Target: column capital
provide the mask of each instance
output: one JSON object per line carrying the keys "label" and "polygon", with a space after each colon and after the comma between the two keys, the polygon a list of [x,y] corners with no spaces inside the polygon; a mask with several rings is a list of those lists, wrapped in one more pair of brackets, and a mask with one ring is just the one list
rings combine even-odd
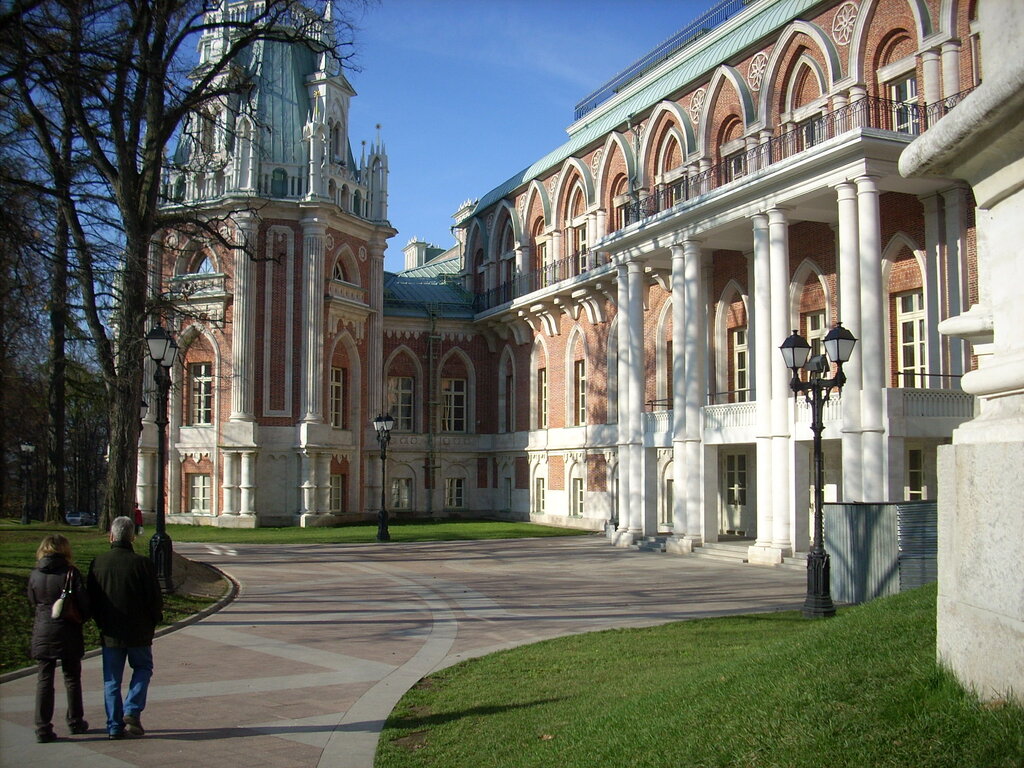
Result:
{"label": "column capital", "polygon": [[789,215],[790,208],[783,206],[777,206],[768,210],[767,213],[769,224],[787,224],[789,221]]}

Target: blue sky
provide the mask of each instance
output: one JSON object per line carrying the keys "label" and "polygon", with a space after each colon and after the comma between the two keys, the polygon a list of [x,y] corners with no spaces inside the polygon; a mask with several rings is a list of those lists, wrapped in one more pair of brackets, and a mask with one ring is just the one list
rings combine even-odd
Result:
{"label": "blue sky", "polygon": [[394,0],[382,0],[357,16],[356,71],[346,73],[358,94],[350,112],[350,141],[358,158],[361,141],[374,139],[378,123],[389,155],[389,219],[399,233],[390,242],[384,267],[391,272],[402,268],[402,247],[414,236],[447,248],[454,243],[451,214],[467,199],[478,198],[563,143],[577,102],[712,6],[712,0]]}

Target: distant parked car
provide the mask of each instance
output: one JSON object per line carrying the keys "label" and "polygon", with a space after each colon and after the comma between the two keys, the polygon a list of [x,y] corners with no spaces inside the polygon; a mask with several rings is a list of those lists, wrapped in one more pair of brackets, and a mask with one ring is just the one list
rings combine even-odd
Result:
{"label": "distant parked car", "polygon": [[88,526],[95,525],[97,521],[96,515],[89,512],[73,512],[75,511],[66,513],[66,520],[69,525],[76,526]]}

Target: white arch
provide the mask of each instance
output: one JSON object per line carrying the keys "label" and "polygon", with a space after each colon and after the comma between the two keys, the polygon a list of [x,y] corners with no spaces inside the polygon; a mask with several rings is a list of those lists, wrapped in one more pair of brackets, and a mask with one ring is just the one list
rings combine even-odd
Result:
{"label": "white arch", "polygon": [[362,382],[361,361],[357,344],[348,330],[344,330],[334,339],[327,352],[325,370],[326,381],[322,385],[329,386],[330,367],[339,346],[343,347],[346,353],[349,367],[348,385],[348,429],[357,434],[363,426],[368,426],[371,421],[363,416],[363,409],[362,394],[364,387]]}
{"label": "white arch", "polygon": [[[590,361],[591,357],[586,335],[578,322],[573,325],[567,337],[563,364],[564,388],[564,411],[567,417],[565,421],[567,426],[580,426],[575,411],[575,350],[578,343],[582,344],[583,359],[588,383],[587,392],[589,396],[589,380],[592,374]],[[572,418],[568,418],[570,414]]]}
{"label": "white arch", "polygon": [[798,81],[800,73],[804,66],[808,67],[817,82],[819,90],[818,100],[827,96],[829,91],[827,82],[818,62],[812,57],[804,53],[799,58],[793,69],[786,85],[785,112],[790,113],[796,108],[794,101],[797,95],[794,90]]}
{"label": "white arch", "polygon": [[762,88],[762,95],[758,107],[758,121],[763,125],[768,125],[770,121],[770,111],[776,100],[776,83],[780,68],[784,66],[790,57],[789,44],[792,39],[799,34],[804,34],[816,43],[827,64],[827,76],[823,74],[819,81],[823,83],[822,93],[828,93],[834,83],[843,77],[841,57],[835,45],[829,36],[818,26],[809,22],[797,20],[793,22],[784,30],[775,44],[764,73],[762,83],[769,84],[768,88]]}
{"label": "white arch", "polygon": [[747,319],[749,333],[749,321],[750,315],[749,296],[736,279],[731,279],[724,287],[716,304],[713,331],[713,337],[715,368],[716,392],[724,392],[728,390],[728,374],[731,363],[728,357],[728,330],[727,323],[728,309],[732,302],[734,296],[738,297],[743,303]]}
{"label": "white arch", "polygon": [[[640,151],[639,167],[641,174],[645,173],[648,166],[651,153],[661,153],[663,144],[655,146],[654,129],[662,115],[668,115],[675,124],[671,129],[679,142],[683,164],[696,147],[696,140],[692,122],[686,111],[677,102],[667,101],[661,101],[654,109],[646,124],[652,128],[645,131]],[[640,179],[640,185],[644,186],[650,180]]]}
{"label": "white arch", "polygon": [[357,261],[348,244],[342,244],[336,253],[333,261],[329,266],[328,271],[328,275],[333,276],[334,272],[334,265],[342,263],[347,280],[350,284],[359,285],[361,276]]}
{"label": "white arch", "polygon": [[[543,355],[544,366],[549,372],[549,387],[550,385],[550,357],[546,341],[542,335],[535,335],[530,357],[530,364],[529,379],[530,383],[529,398],[529,429],[539,429],[539,412],[537,399],[538,387],[538,370]],[[548,403],[550,410],[550,397]]]}
{"label": "white arch", "polygon": [[613,130],[605,140],[600,167],[596,180],[597,188],[603,191],[609,182],[606,177],[616,148],[620,151],[623,156],[627,178],[636,179],[636,159],[629,143],[623,134]]}
{"label": "white arch", "polygon": [[[576,177],[569,169],[573,169],[579,173],[579,181],[584,193],[584,202],[586,210],[592,208],[595,202],[593,178],[589,168],[577,157],[569,157],[565,161],[558,177],[558,182],[555,189],[554,199],[559,207],[564,199],[568,204]],[[558,211],[555,216],[560,221],[566,218],[568,212]]]}
{"label": "white arch", "polygon": [[436,374],[437,380],[434,384],[437,392],[441,391],[441,381],[444,377],[444,369],[450,359],[457,358],[461,359],[464,365],[466,373],[466,433],[475,433],[476,411],[475,405],[476,401],[476,374],[475,367],[469,355],[459,347],[452,347],[439,359]]}
{"label": "white arch", "polygon": [[[668,329],[672,319],[672,296],[668,295],[660,311],[656,322],[655,339],[655,398],[659,400],[668,400],[671,408],[672,384],[667,375],[669,364],[667,343]],[[673,327],[673,343],[675,343],[675,331]]]}
{"label": "white arch", "polygon": [[[867,82],[864,57],[865,40],[869,29],[868,19],[873,17],[880,0],[864,0],[859,10],[849,45],[849,54],[851,58],[849,65],[849,73],[854,77],[855,81],[863,83]],[[915,20],[915,30],[911,30],[917,34],[914,46],[916,50],[920,48],[921,42],[931,34],[932,28],[931,18],[924,0],[906,0],[908,5]]]}
{"label": "white arch", "polygon": [[421,403],[421,394],[424,381],[422,365],[419,359],[406,344],[400,344],[391,351],[383,364],[384,378],[384,385],[386,389],[388,379],[391,375],[391,367],[398,358],[403,355],[412,361],[414,366],[413,403],[413,432],[423,432],[423,417]]}
{"label": "white arch", "polygon": [[[505,344],[499,358],[497,387],[498,393],[498,432],[515,432],[516,404],[515,396],[517,376],[515,358],[510,345]],[[512,392],[507,391],[506,380],[510,374],[512,378]],[[506,414],[510,415],[510,419],[506,419]]]}
{"label": "white arch", "polygon": [[[530,212],[532,208],[534,198],[539,199],[541,207],[541,214],[543,221],[545,230],[554,225],[554,220],[552,216],[551,205],[546,188],[539,180],[535,179],[530,181],[526,194],[526,202],[524,208],[524,215],[526,219],[524,222],[524,228],[529,228],[530,224]],[[532,234],[532,228],[529,233]]]}
{"label": "white arch", "polygon": [[814,276],[820,284],[825,300],[825,310],[826,322],[831,318],[834,301],[820,266],[809,258],[806,258],[795,271],[789,287],[789,318],[791,327],[799,327],[792,324],[798,321],[800,312],[799,308],[802,290],[810,276]]}
{"label": "white arch", "polygon": [[739,99],[741,108],[741,113],[740,117],[743,123],[743,130],[744,136],[750,130],[756,118],[752,97],[745,81],[735,67],[723,64],[718,67],[712,76],[707,89],[707,94],[702,111],[698,128],[698,145],[707,156],[713,155],[710,132],[712,127],[709,123],[714,111],[714,107],[727,82],[731,84]]}
{"label": "white arch", "polygon": [[494,217],[494,229],[489,240],[489,260],[495,260],[503,254],[498,251],[501,245],[501,236],[506,216],[512,227],[514,246],[522,245],[525,241],[523,233],[523,225],[515,209],[507,199],[503,199],[495,206]]}

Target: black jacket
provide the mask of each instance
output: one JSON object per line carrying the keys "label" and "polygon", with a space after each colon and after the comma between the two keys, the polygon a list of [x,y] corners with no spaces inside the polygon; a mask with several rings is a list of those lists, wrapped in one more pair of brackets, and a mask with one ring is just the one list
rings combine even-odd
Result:
{"label": "black jacket", "polygon": [[89,619],[90,601],[80,572],[68,563],[62,555],[54,554],[40,560],[30,574],[27,587],[27,596],[34,615],[30,654],[32,659],[81,658],[84,653],[83,637],[81,624],[63,619],[52,619],[51,614],[52,606],[59,597],[64,586],[68,569],[72,568],[72,594],[66,599],[75,601],[83,620]]}
{"label": "black jacket", "polygon": [[133,547],[129,544],[112,544],[110,550],[97,556],[91,564],[87,580],[94,618],[99,628],[103,645],[110,647],[135,647],[151,645],[156,627],[162,619],[162,596],[154,565],[149,558],[134,553]]}

